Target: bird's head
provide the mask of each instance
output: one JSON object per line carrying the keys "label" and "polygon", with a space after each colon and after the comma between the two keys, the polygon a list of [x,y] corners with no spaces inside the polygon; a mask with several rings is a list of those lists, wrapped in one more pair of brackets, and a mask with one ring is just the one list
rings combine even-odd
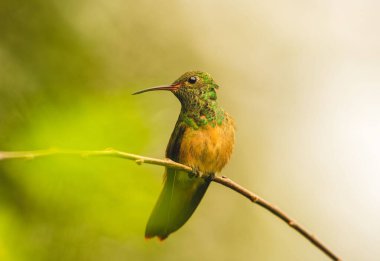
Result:
{"label": "bird's head", "polygon": [[208,73],[199,71],[191,71],[185,73],[170,85],[159,86],[146,89],[139,91],[133,94],[138,94],[150,91],[164,90],[171,91],[180,101],[183,106],[189,108],[193,106],[201,106],[207,104],[211,101],[217,101],[217,96],[216,91],[219,87]]}

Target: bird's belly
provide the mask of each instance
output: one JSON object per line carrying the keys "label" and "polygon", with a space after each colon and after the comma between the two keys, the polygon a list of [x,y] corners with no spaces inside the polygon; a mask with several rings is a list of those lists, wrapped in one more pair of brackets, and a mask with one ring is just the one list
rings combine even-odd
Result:
{"label": "bird's belly", "polygon": [[226,121],[221,125],[216,125],[215,127],[209,126],[196,130],[189,128],[185,131],[180,147],[179,162],[197,169],[203,173],[215,173],[221,171],[228,161],[232,153],[234,142],[234,126],[232,122]]}

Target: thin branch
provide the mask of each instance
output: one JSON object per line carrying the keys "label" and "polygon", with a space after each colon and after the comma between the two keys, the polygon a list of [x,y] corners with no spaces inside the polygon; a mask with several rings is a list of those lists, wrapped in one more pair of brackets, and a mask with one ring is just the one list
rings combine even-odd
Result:
{"label": "thin branch", "polygon": [[276,206],[243,187],[238,184],[230,179],[224,176],[220,177],[221,176],[215,176],[213,181],[231,189],[237,192],[250,200],[250,201],[259,205],[266,209],[278,217],[285,222],[292,228],[294,229],[302,235],[318,248],[331,258],[333,260],[341,260],[337,255],[318,239],[312,234],[308,231],[296,221],[290,217],[283,211]]}
{"label": "thin branch", "polygon": [[10,151],[12,152],[4,151],[0,151],[0,160],[19,159],[31,159],[48,156],[55,155],[78,155],[83,157],[100,156],[104,156],[117,157],[126,159],[133,160],[140,165],[144,163],[155,165],[164,166],[175,169],[182,170],[187,172],[191,172],[192,168],[182,164],[173,161],[169,159],[164,159],[164,160],[142,156],[124,152],[113,149],[109,149],[93,151],[89,151],[85,150],[83,151],[71,150],[67,150],[50,149],[46,150],[26,151]]}
{"label": "thin branch", "polygon": [[[100,156],[105,156],[116,157],[133,160],[140,165],[144,163],[163,166],[192,173],[193,169],[191,167],[175,162],[169,159],[164,159],[164,160],[142,156],[128,153],[112,149],[93,151],[85,151],[63,150],[51,149],[49,150],[27,151],[18,151],[10,152],[0,151],[0,160],[19,159],[32,159],[46,156],[62,154],[71,155],[79,155],[83,157]],[[225,176],[214,176],[212,180],[213,181],[233,190],[247,198],[252,202],[261,206],[288,224],[292,228],[298,232],[333,260],[341,260],[337,255],[318,239],[296,221],[288,216],[285,212],[269,202],[243,187]]]}

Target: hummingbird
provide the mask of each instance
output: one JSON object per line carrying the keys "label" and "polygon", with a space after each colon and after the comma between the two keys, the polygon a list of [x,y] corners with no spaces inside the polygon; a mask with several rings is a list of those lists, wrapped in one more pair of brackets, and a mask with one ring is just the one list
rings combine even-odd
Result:
{"label": "hummingbird", "polygon": [[166,168],[164,176],[164,186],[146,226],[145,237],[150,238],[157,237],[161,240],[165,239],[171,234],[183,226],[192,215],[199,204],[215,174],[221,171],[229,160],[233,150],[235,138],[235,125],[231,116],[222,109],[217,100],[217,92],[219,88],[209,73],[198,71],[191,71],[185,73],[170,85],[159,86],[146,89],[133,93],[138,94],[150,91],[171,91],[181,103],[181,110],[175,126],[166,149],[166,157],[174,161],[189,166],[193,169],[193,173]]}

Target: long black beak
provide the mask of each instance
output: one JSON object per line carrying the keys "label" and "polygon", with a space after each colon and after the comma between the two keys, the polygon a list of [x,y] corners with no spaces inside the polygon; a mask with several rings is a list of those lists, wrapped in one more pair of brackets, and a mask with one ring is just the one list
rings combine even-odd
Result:
{"label": "long black beak", "polygon": [[138,91],[134,93],[133,94],[133,95],[140,94],[145,92],[154,91],[163,90],[170,91],[174,91],[178,90],[178,89],[180,85],[178,84],[174,84],[172,85],[158,86],[145,89]]}

